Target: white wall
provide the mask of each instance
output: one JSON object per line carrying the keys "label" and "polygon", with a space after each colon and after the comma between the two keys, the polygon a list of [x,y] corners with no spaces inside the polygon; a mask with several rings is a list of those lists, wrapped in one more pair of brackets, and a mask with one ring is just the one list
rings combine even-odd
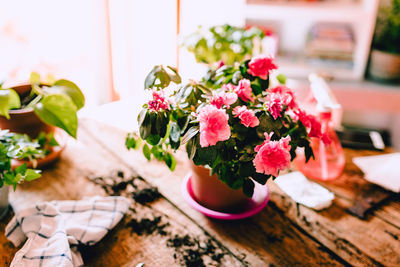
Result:
{"label": "white wall", "polygon": [[30,71],[37,71],[43,74],[52,73],[57,77],[70,79],[78,84],[82,89],[87,97],[87,107],[108,101],[111,84],[107,40],[107,13],[105,0],[61,0],[57,1],[49,0],[16,0],[14,1],[0,1],[0,10],[2,10],[0,18],[0,72],[9,84],[21,83],[29,79]]}
{"label": "white wall", "polygon": [[[144,79],[153,66],[161,64],[177,66],[177,0],[149,0],[145,1],[137,0],[122,0],[120,1],[110,1],[111,39],[114,81],[115,88],[120,94],[121,98],[130,102],[139,110],[147,96],[143,89]],[[181,0],[181,7],[180,34],[184,36],[195,31],[199,25],[209,26],[226,23],[244,25],[244,17],[235,15],[243,13],[240,12],[245,0]],[[194,57],[182,48],[180,52],[180,58],[179,71],[183,78],[199,78],[204,74],[205,70],[202,66],[195,63]]]}

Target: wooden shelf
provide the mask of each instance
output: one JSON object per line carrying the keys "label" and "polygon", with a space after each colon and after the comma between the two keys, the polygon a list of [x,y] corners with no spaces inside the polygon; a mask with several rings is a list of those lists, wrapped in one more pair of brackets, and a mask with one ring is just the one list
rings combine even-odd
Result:
{"label": "wooden shelf", "polygon": [[[295,54],[293,57],[290,55],[283,57],[278,57],[277,61],[283,73],[291,77],[307,77],[310,72],[324,73],[338,79],[350,81],[363,80],[372,38],[378,4],[378,0],[340,1],[297,2],[291,1],[284,1],[280,2],[270,1],[252,1],[248,0],[245,6],[245,18],[247,23],[251,25],[269,26],[279,35],[279,50],[288,51]],[[308,34],[312,26],[320,22],[324,22],[345,23],[349,25],[354,33],[355,45],[353,53],[353,63],[348,65],[339,63],[337,64],[312,63],[309,59],[296,55],[302,55],[307,41]]]}
{"label": "wooden shelf", "polygon": [[276,3],[272,2],[263,4],[247,4],[245,12],[247,18],[260,19],[266,18],[276,20],[295,19],[299,19],[303,18],[319,20],[327,20],[347,22],[356,22],[363,18],[368,12],[368,8],[364,8],[365,6],[361,3],[312,2],[280,2]]}
{"label": "wooden shelf", "polygon": [[348,63],[350,65],[345,66],[347,63],[335,62],[331,61],[332,63],[327,62],[315,63],[310,62],[310,59],[301,56],[293,55],[291,56],[278,56],[276,60],[281,72],[289,77],[294,78],[308,77],[309,73],[318,73],[327,76],[335,78],[339,78],[347,80],[358,80],[358,77],[355,77],[353,71],[353,66],[351,62]]}

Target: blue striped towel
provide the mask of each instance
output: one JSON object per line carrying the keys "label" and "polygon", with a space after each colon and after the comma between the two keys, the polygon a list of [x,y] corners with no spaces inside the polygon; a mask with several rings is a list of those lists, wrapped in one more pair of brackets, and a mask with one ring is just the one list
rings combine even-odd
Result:
{"label": "blue striped towel", "polygon": [[129,200],[123,197],[101,197],[98,196],[76,201],[62,201],[42,202],[33,207],[27,208],[16,213],[7,226],[5,233],[7,238],[17,247],[26,240],[25,244],[16,254],[11,264],[11,267],[57,266],[58,267],[83,266],[83,260],[77,248],[78,244],[89,245],[93,245],[102,239],[123,217],[129,207]]}

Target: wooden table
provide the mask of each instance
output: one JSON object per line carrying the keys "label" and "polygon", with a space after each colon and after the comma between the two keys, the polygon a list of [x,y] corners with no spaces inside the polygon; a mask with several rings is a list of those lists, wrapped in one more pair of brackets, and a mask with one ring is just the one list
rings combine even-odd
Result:
{"label": "wooden table", "polygon": [[[201,266],[202,261],[206,266],[317,266],[325,265],[388,266],[400,266],[400,200],[398,194],[393,194],[364,221],[350,214],[346,209],[352,206],[357,194],[367,188],[374,187],[361,178],[363,173],[351,162],[351,156],[375,154],[377,152],[346,150],[346,165],[344,174],[334,182],[323,184],[337,195],[331,208],[318,212],[297,204],[283,193],[272,181],[268,182],[271,200],[263,211],[251,218],[239,221],[221,221],[209,219],[191,208],[183,199],[180,190],[182,180],[190,169],[184,152],[177,152],[178,165],[175,172],[171,172],[162,164],[156,161],[148,162],[139,151],[127,151],[124,146],[125,132],[90,120],[81,120],[78,140],[69,140],[67,147],[58,162],[43,173],[43,177],[35,181],[21,185],[10,197],[12,204],[19,208],[43,200],[80,199],[86,196],[97,195],[106,195],[105,188],[96,183],[104,181],[111,183],[124,173],[125,181],[130,181],[133,176],[134,189],[130,183],[126,188],[114,188],[113,193],[128,196],[132,201],[131,210],[121,223],[99,243],[93,247],[85,248],[82,253],[87,266],[135,266],[141,262],[146,266],[180,266],[190,257],[196,263],[191,266]],[[17,250],[4,236],[4,227],[13,215],[10,211],[8,216],[0,224],[0,266],[8,266]],[[149,187],[157,186],[162,196],[153,202],[141,204],[132,199],[133,191]],[[158,226],[153,229],[141,229],[138,225],[146,218],[149,223]],[[196,251],[202,252],[197,256]]]}

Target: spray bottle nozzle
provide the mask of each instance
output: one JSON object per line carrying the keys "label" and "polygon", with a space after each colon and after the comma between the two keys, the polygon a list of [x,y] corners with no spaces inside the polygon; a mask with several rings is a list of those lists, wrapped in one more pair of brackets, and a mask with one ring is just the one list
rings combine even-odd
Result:
{"label": "spray bottle nozzle", "polygon": [[322,77],[314,73],[309,75],[309,80],[311,84],[311,88],[314,96],[317,102],[317,110],[320,112],[329,112],[333,110],[333,109],[337,109],[341,108],[341,106],[337,101],[331,90],[328,85]]}

